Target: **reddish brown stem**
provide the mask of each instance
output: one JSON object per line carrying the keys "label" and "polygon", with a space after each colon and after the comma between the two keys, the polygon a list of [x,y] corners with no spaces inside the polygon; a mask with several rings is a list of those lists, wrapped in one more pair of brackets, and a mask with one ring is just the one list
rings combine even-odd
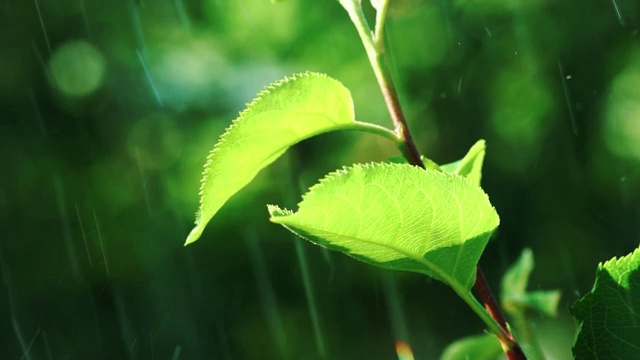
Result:
{"label": "reddish brown stem", "polygon": [[477,296],[493,319],[499,324],[503,331],[503,335],[500,339],[503,349],[509,360],[527,360],[526,356],[521,348],[509,330],[505,319],[491,290],[487,282],[483,272],[479,265],[477,267],[477,271],[476,280],[474,284],[474,289]]}

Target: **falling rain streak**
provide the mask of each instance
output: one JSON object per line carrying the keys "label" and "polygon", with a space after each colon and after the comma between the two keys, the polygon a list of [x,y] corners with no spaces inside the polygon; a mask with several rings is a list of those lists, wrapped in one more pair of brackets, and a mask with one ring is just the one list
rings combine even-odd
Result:
{"label": "falling rain streak", "polygon": [[623,18],[619,7],[616,0],[612,0],[612,3],[619,23],[624,26],[625,24],[625,22]]}
{"label": "falling rain streak", "polygon": [[303,244],[301,240],[294,237],[294,243],[299,264],[303,279],[303,282],[307,304],[313,328],[316,346],[320,356],[325,358],[326,354],[325,342],[320,323],[320,318],[318,312],[310,273]]}
{"label": "falling rain streak", "polygon": [[576,137],[578,135],[578,131],[577,127],[574,113],[568,88],[567,80],[571,78],[566,76],[565,75],[563,68],[559,60],[558,63],[558,67],[561,80],[566,103],[568,110],[571,122],[573,133]]}
{"label": "falling rain streak", "polygon": [[26,344],[19,325],[15,317],[13,315],[11,319],[12,321],[12,326],[15,334],[20,346],[23,353],[22,359],[32,360],[32,358],[30,353],[30,349]]}
{"label": "falling rain streak", "polygon": [[89,263],[91,265],[93,264],[92,259],[89,248],[84,229],[80,215],[77,204],[75,204],[76,216],[77,214],[78,222],[80,227],[81,233],[84,243]]}
{"label": "falling rain streak", "polygon": [[149,195],[148,193],[146,177],[144,171],[142,164],[139,148],[135,146],[135,151],[136,161],[139,173],[141,180],[142,187],[144,195],[144,198],[148,214],[151,216],[152,214]]}
{"label": "falling rain streak", "polygon": [[280,356],[286,355],[286,347],[287,341],[281,317],[279,312],[276,298],[266,264],[256,234],[252,233],[248,233],[245,237],[248,248],[254,274],[258,287],[258,294],[264,311],[267,318],[267,322],[271,332],[275,338],[275,342]]}
{"label": "falling rain streak", "polygon": [[51,54],[52,50],[51,46],[47,32],[38,1],[39,0],[34,0],[35,7],[36,9],[40,24],[44,37],[45,41],[49,54]]}
{"label": "falling rain streak", "polygon": [[86,4],[86,0],[81,0],[80,3],[83,20],[85,28],[87,35],[88,38],[91,39],[93,38],[92,32],[89,21]]}
{"label": "falling rain streak", "polygon": [[142,53],[141,53],[139,49],[135,49],[139,60],[144,72],[147,79],[149,85],[159,106],[163,107],[163,103],[159,93],[156,87],[153,79],[147,65]]}
{"label": "falling rain streak", "polygon": [[75,276],[79,278],[79,267],[77,259],[77,254],[71,233],[69,221],[65,202],[64,189],[61,179],[56,174],[53,179],[58,207],[58,211],[62,229],[63,237],[67,251],[68,258]]}
{"label": "falling rain streak", "polygon": [[94,220],[101,251],[107,275],[110,276],[110,272],[109,263],[104,245],[101,232],[100,227],[97,216],[95,211],[94,209],[93,214]]}

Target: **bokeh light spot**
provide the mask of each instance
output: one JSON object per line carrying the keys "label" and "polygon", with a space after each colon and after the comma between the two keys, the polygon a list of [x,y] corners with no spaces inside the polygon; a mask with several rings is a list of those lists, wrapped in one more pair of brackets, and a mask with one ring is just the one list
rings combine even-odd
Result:
{"label": "bokeh light spot", "polygon": [[177,127],[172,119],[165,117],[150,117],[141,120],[134,124],[129,134],[127,148],[130,157],[142,167],[146,169],[163,169],[168,167],[174,163],[179,157],[182,152],[183,144],[183,140],[181,130]]}
{"label": "bokeh light spot", "polygon": [[620,158],[640,161],[640,50],[636,50],[629,58],[628,64],[624,69],[613,81],[605,112],[605,142],[609,151]]}
{"label": "bokeh light spot", "polygon": [[80,97],[89,95],[101,86],[104,79],[106,67],[105,60],[101,52],[93,45],[85,41],[70,41],[57,48],[49,62],[52,80],[59,89],[67,95]]}
{"label": "bokeh light spot", "polygon": [[515,66],[502,72],[493,87],[492,111],[491,124],[495,132],[505,140],[523,145],[535,145],[539,143],[547,132],[549,123],[548,114],[554,104],[549,90],[542,78],[532,69],[528,69]]}

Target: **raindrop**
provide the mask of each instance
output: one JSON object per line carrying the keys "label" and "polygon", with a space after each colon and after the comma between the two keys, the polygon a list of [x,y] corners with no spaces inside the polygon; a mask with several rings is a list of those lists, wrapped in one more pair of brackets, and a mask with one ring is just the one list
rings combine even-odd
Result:
{"label": "raindrop", "polygon": [[[24,359],[31,358],[30,354],[31,350],[32,347],[39,334],[41,333],[41,329],[39,326],[38,328],[27,346],[26,350],[21,359]],[[29,354],[28,356],[26,355]]]}
{"label": "raindrop", "polygon": [[91,265],[93,264],[91,255],[90,254],[89,247],[87,242],[85,233],[84,229],[79,212],[79,210],[77,204],[74,204],[75,206],[76,213],[80,227],[82,236],[85,246],[85,248],[89,262],[90,266]]}
{"label": "raindrop", "polygon": [[406,324],[406,316],[405,316],[395,277],[390,272],[384,272],[382,275],[382,283],[385,300],[388,310],[389,317],[394,339],[400,339],[406,342],[410,342],[408,328]]}
{"label": "raindrop", "polygon": [[183,0],[174,0],[174,3],[176,7],[178,14],[179,19],[181,23],[185,28],[190,29],[191,25],[186,10]]}
{"label": "raindrop", "polygon": [[50,43],[46,29],[43,19],[38,1],[39,0],[34,0],[35,5],[40,24],[42,29],[47,48],[49,52],[50,55],[52,51]]}
{"label": "raindrop", "polygon": [[246,237],[246,241],[248,248],[254,274],[256,278],[258,289],[258,294],[271,332],[275,338],[276,345],[281,355],[285,355],[286,341],[286,337],[278,307],[276,297],[272,286],[267,267],[265,263],[263,254],[255,234],[249,233]]}
{"label": "raindrop", "polygon": [[31,41],[31,46],[33,50],[37,60],[43,70],[48,82],[52,84],[52,81],[49,70],[45,62],[41,52],[38,48],[34,41]]}
{"label": "raindrop", "polygon": [[79,266],[77,260],[76,250],[72,239],[68,217],[64,197],[64,191],[62,183],[58,176],[54,176],[53,180],[55,189],[59,215],[62,225],[63,236],[67,250],[68,257],[71,264],[74,275],[79,276]]}
{"label": "raindrop", "polygon": [[[139,14],[138,10],[133,0],[129,0],[128,3],[131,16],[135,33],[136,42],[138,46],[138,48],[142,48],[145,53],[145,40],[144,33],[142,29],[142,25]],[[141,5],[144,7],[144,4]]]}
{"label": "raindrop", "polygon": [[179,345],[177,345],[174,351],[171,359],[174,360],[178,360],[180,356],[182,349]]}
{"label": "raindrop", "polygon": [[149,216],[151,216],[151,209],[149,197],[147,188],[146,177],[141,162],[139,148],[135,146],[135,153],[136,161],[140,176],[142,185],[145,202]]}
{"label": "raindrop", "polygon": [[35,111],[36,118],[40,129],[42,133],[46,138],[47,134],[47,131],[45,123],[39,106],[36,99],[33,89],[30,88],[28,92],[29,100],[30,100]]}
{"label": "raindrop", "polygon": [[42,337],[45,350],[47,357],[48,360],[53,360],[53,358],[50,345],[49,342],[47,334],[46,336],[46,331],[42,330]]}
{"label": "raindrop", "polygon": [[624,26],[625,24],[625,22],[621,14],[620,9],[616,1],[617,0],[612,0],[612,3],[619,23]]}
{"label": "raindrop", "polygon": [[563,89],[568,110],[574,135],[577,136],[577,127],[574,113],[573,109],[571,105],[571,101],[569,92],[566,80],[571,79],[571,75],[565,77],[563,68],[559,60],[558,63],[558,67],[562,83]]}
{"label": "raindrop", "polygon": [[86,6],[85,1],[86,0],[81,0],[80,3],[81,10],[85,27],[85,29],[87,33],[87,37],[92,40],[92,32],[89,23]]}
{"label": "raindrop", "polygon": [[145,60],[142,54],[139,49],[136,49],[136,52],[146,77],[150,87],[155,96],[156,100],[161,108],[163,105],[163,103],[159,93],[155,85],[155,83],[152,77]]}
{"label": "raindrop", "polygon": [[101,232],[99,224],[95,210],[93,212],[94,220],[100,245],[101,251],[103,258],[107,275],[110,276],[110,271],[109,264],[104,246],[101,234]]}
{"label": "raindrop", "polygon": [[317,308],[308,263],[307,263],[302,241],[300,239],[294,238],[294,242],[299,263],[303,279],[304,290],[311,319],[317,349],[321,357],[325,357],[326,353],[325,344]]}
{"label": "raindrop", "polygon": [[492,34],[488,27],[485,27],[485,30],[488,36],[491,37],[492,37]]}
{"label": "raindrop", "polygon": [[12,318],[12,326],[17,339],[23,352],[22,360],[23,359],[31,360],[32,358],[29,349],[26,344],[20,329],[20,327],[15,317],[13,315]]}

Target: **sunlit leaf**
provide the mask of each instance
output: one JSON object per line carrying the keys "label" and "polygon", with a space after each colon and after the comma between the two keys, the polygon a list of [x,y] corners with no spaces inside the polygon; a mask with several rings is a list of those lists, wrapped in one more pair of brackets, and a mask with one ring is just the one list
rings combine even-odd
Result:
{"label": "sunlit leaf", "polygon": [[470,289],[475,280],[477,262],[492,233],[498,225],[499,219],[486,194],[468,180],[460,176],[403,164],[384,164],[357,165],[330,174],[309,190],[296,213],[270,205],[271,221],[281,224],[300,236],[325,247],[340,251],[368,263],[387,269],[411,271],[425,274],[442,281],[457,289]]}
{"label": "sunlit leaf", "polygon": [[526,247],[517,262],[507,270],[503,276],[501,286],[501,294],[502,304],[506,311],[513,313],[518,313],[530,309],[535,310],[550,316],[555,316],[557,313],[557,309],[561,294],[559,290],[541,290],[528,292],[527,287],[530,275],[534,267],[534,260],[532,251]]}
{"label": "sunlit leaf", "polygon": [[268,87],[246,108],[221,137],[209,155],[204,170],[200,193],[200,205],[196,218],[196,225],[187,238],[186,245],[198,239],[207,223],[230,197],[250,182],[259,171],[274,161],[292,145],[305,139],[328,131],[351,128],[354,123],[353,103],[349,91],[339,82],[323,74],[305,73],[278,82]]}
{"label": "sunlit leaf", "polygon": [[573,352],[576,359],[637,359],[640,352],[640,247],[632,253],[622,258],[614,258],[598,266],[595,283],[592,290],[572,305],[571,312],[579,324],[579,332],[573,348]]}
{"label": "sunlit leaf", "polygon": [[496,336],[489,334],[482,334],[463,338],[454,342],[447,346],[441,357],[441,360],[467,360],[471,359],[478,360],[494,360],[503,352],[499,341]]}
{"label": "sunlit leaf", "polygon": [[480,185],[482,174],[482,168],[486,150],[486,145],[485,141],[481,139],[476,142],[462,159],[451,163],[439,166],[441,169],[466,177],[479,187]]}

